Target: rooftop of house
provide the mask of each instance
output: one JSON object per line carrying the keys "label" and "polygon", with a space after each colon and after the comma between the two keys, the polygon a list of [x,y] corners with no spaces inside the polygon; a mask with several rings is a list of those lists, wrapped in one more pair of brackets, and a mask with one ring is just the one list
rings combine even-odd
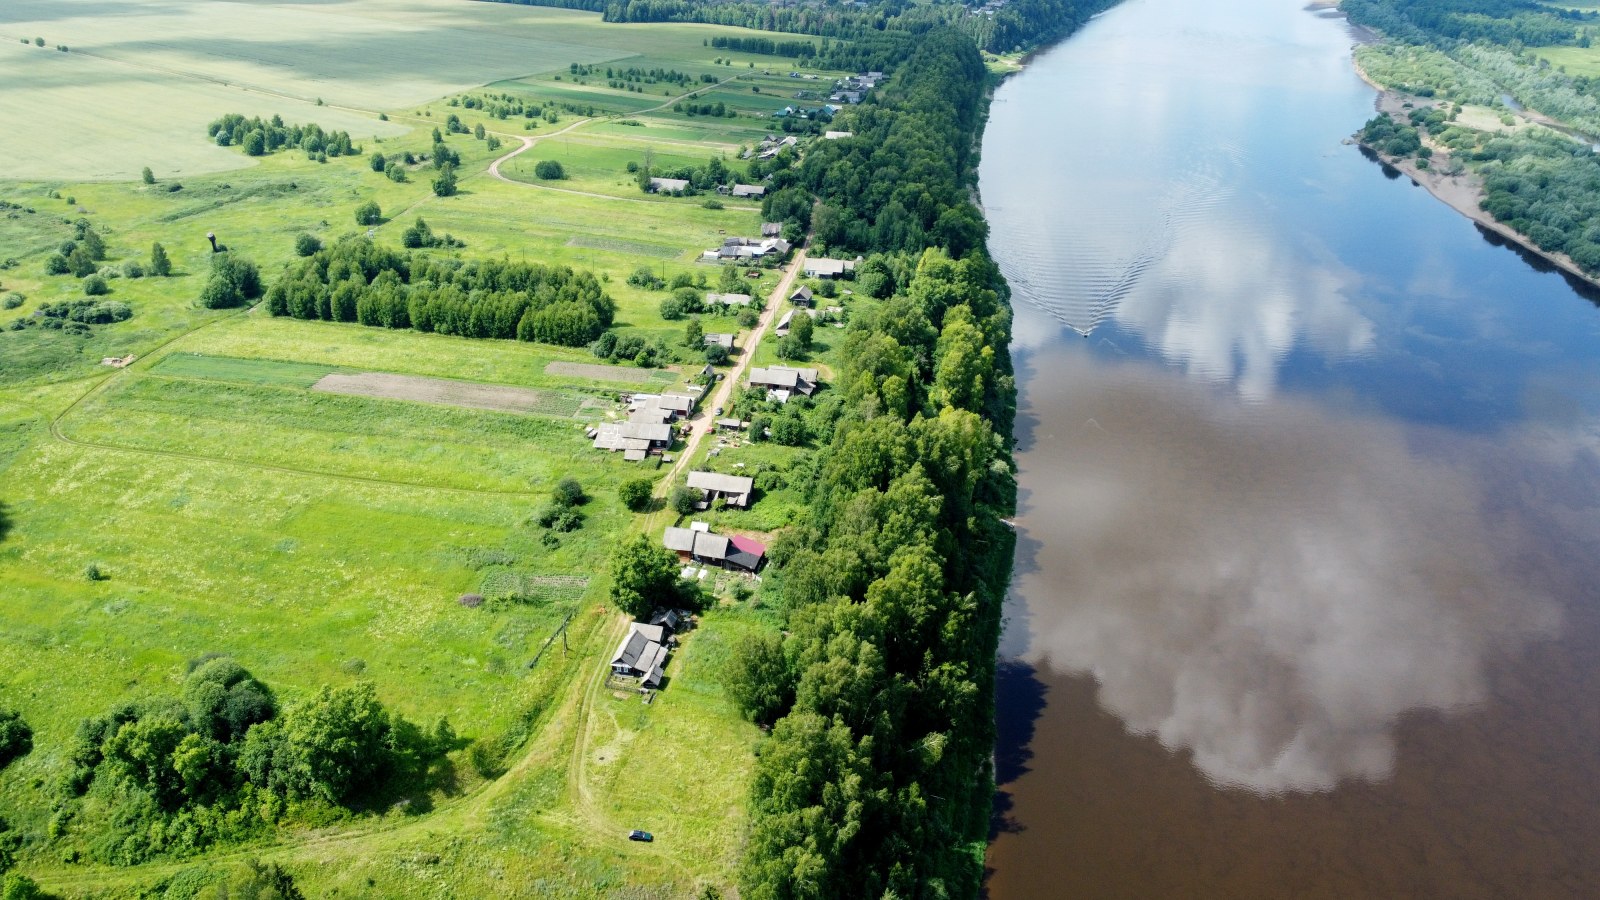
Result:
{"label": "rooftop of house", "polygon": [[687,487],[733,494],[749,494],[753,489],[753,477],[738,476],[706,471],[694,471],[689,474],[687,481]]}
{"label": "rooftop of house", "polygon": [[774,366],[776,367],[752,367],[750,374],[750,382],[754,384],[792,388],[802,381],[814,384],[818,379],[818,369],[801,369]]}

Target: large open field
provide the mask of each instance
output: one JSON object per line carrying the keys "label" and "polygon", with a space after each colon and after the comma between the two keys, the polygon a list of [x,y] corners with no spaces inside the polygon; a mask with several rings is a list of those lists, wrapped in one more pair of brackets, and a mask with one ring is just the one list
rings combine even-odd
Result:
{"label": "large open field", "polygon": [[[399,133],[394,124],[377,121],[377,112],[402,110],[473,87],[564,70],[570,65],[637,58],[674,63],[697,54],[705,35],[737,31],[690,25],[596,27],[595,15],[461,0],[333,0],[329,2],[218,2],[174,4],[160,0],[9,0],[0,6],[0,124],[0,155],[9,160],[7,176],[20,179],[122,179],[135,177],[146,164],[165,174],[189,175],[243,168],[250,160],[202,140],[206,123],[228,111],[347,129],[357,138]],[[44,47],[22,43],[43,37]]]}
{"label": "large open field", "polygon": [[[714,291],[721,270],[695,260],[727,236],[759,233],[759,202],[646,196],[626,165],[700,166],[713,156],[742,173],[738,152],[774,128],[764,115],[795,82],[788,61],[709,49],[708,37],[738,30],[694,25],[605,26],[592,14],[453,0],[168,3],[161,0],[18,0],[0,5],[0,122],[39,126],[1,129],[0,292],[24,298],[0,310],[0,500],[13,526],[0,548],[0,707],[18,708],[36,730],[35,751],[0,774],[0,814],[26,837],[20,868],[63,895],[117,896],[202,885],[240,860],[243,850],[116,869],[93,858],[90,835],[49,824],[77,724],[120,703],[176,690],[190,660],[229,653],[291,702],[324,686],[371,680],[382,700],[419,723],[447,716],[462,739],[451,784],[417,806],[369,811],[325,829],[294,822],[248,851],[286,864],[310,896],[694,896],[705,884],[727,888],[744,837],[743,810],[757,729],[740,719],[721,688],[721,660],[763,613],[725,596],[671,657],[668,688],[650,704],[604,689],[604,663],[621,632],[604,576],[616,542],[663,519],[632,515],[617,499],[623,480],[668,472],[592,449],[584,427],[623,414],[618,392],[679,386],[700,364],[683,346],[684,322],[661,318],[665,290],[629,283],[638,270]],[[618,305],[615,333],[654,342],[683,358],[668,369],[609,364],[583,349],[271,317],[265,310],[204,310],[196,303],[211,263],[208,231],[276,281],[304,233],[330,243],[358,231],[352,211],[370,199],[384,212],[371,238],[392,248],[418,217],[465,245],[428,254],[547,263],[594,271]],[[205,123],[226,111],[319,123],[389,156],[425,153],[450,114],[495,136],[446,135],[461,161],[459,194],[436,197],[423,161],[400,183],[370,169],[364,155],[316,161],[293,149],[253,159],[206,139]],[[82,220],[104,237],[110,302],[127,305],[127,320],[78,328],[43,328],[40,306],[83,299],[84,282],[44,266]],[[627,91],[570,75],[573,64],[657,67],[685,73],[687,81]],[[590,497],[576,531],[539,527],[536,513],[561,477],[577,478]],[[497,118],[460,101],[504,92],[547,106],[550,116]],[[767,531],[791,520],[795,498],[776,488],[745,523]],[[171,277],[115,277],[127,264],[147,262],[154,241],[172,257]],[[692,90],[735,111],[732,118],[691,117],[671,107]],[[801,450],[746,448],[751,465],[788,466]],[[765,296],[782,274],[770,269],[740,275],[742,291]],[[563,162],[568,178],[542,182],[532,168],[546,158]],[[706,317],[706,331],[743,331],[732,317]],[[658,834],[652,846],[620,839],[635,826]],[[513,597],[474,607],[459,600],[472,593]],[[526,137],[533,145],[491,173]]]}

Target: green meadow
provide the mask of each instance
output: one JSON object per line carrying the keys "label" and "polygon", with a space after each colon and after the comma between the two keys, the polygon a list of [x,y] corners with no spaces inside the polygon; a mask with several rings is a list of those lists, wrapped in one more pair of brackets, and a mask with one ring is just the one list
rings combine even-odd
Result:
{"label": "green meadow", "polygon": [[[35,729],[35,750],[0,774],[0,814],[26,837],[18,868],[62,896],[190,896],[249,854],[285,864],[309,896],[694,896],[706,885],[730,889],[757,729],[741,719],[721,689],[721,660],[765,612],[725,596],[672,656],[666,689],[650,704],[605,688],[604,666],[623,626],[606,604],[605,570],[617,541],[648,524],[616,499],[623,481],[665,474],[592,449],[584,427],[621,414],[618,392],[681,386],[695,366],[612,367],[583,349],[270,317],[263,308],[207,311],[196,303],[212,260],[208,232],[272,280],[296,259],[297,236],[329,242],[360,232],[392,247],[418,218],[465,246],[417,252],[471,259],[504,258],[594,270],[618,305],[615,333],[680,345],[685,324],[659,315],[665,292],[627,283],[638,269],[715,289],[720,270],[696,259],[727,236],[759,233],[758,202],[647,196],[626,169],[630,162],[697,167],[714,157],[742,173],[739,151],[775,129],[765,113],[792,102],[791,61],[709,49],[708,38],[741,30],[699,25],[602,25],[595,14],[448,0],[349,0],[293,5],[19,0],[0,6],[0,121],[51,122],[50,128],[0,130],[0,152],[13,162],[0,184],[0,294],[24,298],[0,310],[0,498],[14,526],[0,543],[0,706],[18,709]],[[464,743],[450,758],[456,777],[418,805],[365,811],[337,823],[289,821],[258,843],[118,869],[81,853],[91,836],[50,826],[71,736],[82,719],[152,694],[176,692],[191,660],[228,653],[291,703],[325,685],[372,681],[381,700],[418,723],[447,716]],[[206,122],[231,111],[347,130],[364,153],[317,162],[295,149],[252,158],[206,139]],[[82,220],[104,238],[108,293],[91,299],[128,306],[127,320],[62,329],[41,325],[41,306],[85,299],[83,281],[44,268]],[[319,389],[329,374],[442,379],[516,391],[521,409],[489,409]],[[369,168],[366,152],[426,154],[451,115],[488,133],[443,135],[462,160],[458,194],[435,197],[428,163],[409,165],[402,183]],[[587,492],[581,528],[559,533],[536,523],[555,483],[569,476]],[[778,485],[748,514],[716,513],[727,526],[766,534],[793,520],[796,497]],[[689,83],[608,88],[605,65],[682,71]],[[547,108],[551,116],[498,118],[461,101],[506,93]],[[804,451],[759,444],[728,458],[788,471]],[[688,115],[671,107],[691,90],[736,112],[732,119]],[[159,241],[173,262],[170,277],[131,276]],[[382,222],[358,227],[353,211],[367,200],[380,204]],[[740,289],[765,296],[781,274],[767,269]],[[533,167],[557,159],[568,177],[542,182]],[[706,331],[740,331],[732,317],[706,317]],[[650,846],[622,839],[634,827],[657,833]],[[526,137],[533,146],[490,173]],[[574,79],[574,63],[603,72]],[[819,328],[819,360],[833,352]]]}

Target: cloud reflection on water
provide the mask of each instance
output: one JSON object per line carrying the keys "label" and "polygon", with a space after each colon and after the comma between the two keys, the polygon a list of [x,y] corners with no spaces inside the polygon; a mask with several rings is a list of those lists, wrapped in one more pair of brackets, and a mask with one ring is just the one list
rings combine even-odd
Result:
{"label": "cloud reflection on water", "polygon": [[1096,677],[1102,704],[1138,733],[1154,734],[1167,748],[1191,750],[1195,766],[1218,783],[1268,792],[1326,790],[1347,779],[1383,780],[1394,768],[1396,718],[1413,709],[1458,710],[1484,699],[1488,658],[1556,630],[1558,607],[1510,578],[1498,560],[1522,539],[1484,521],[1482,497],[1472,474],[1413,453],[1401,428],[1379,421],[1335,418],[1311,407],[1275,402],[1270,414],[1144,367],[1091,363],[1080,354],[1041,354],[1028,400],[1050,449],[1021,455],[1028,494],[1022,518],[1024,534],[1041,538],[1033,571],[1018,571],[1017,592],[1028,600],[1031,663]]}
{"label": "cloud reflection on water", "polygon": [[1338,275],[1331,265],[1317,266],[1288,256],[1278,242],[1266,239],[1250,227],[1224,220],[1183,229],[1142,288],[1126,297],[1113,313],[1118,324],[1138,333],[1168,361],[1181,365],[1187,373],[1211,382],[1234,383],[1241,396],[1257,402],[1273,396],[1281,362],[1301,342],[1330,358],[1357,356],[1372,347],[1374,325],[1353,306],[1346,295],[1347,276]]}

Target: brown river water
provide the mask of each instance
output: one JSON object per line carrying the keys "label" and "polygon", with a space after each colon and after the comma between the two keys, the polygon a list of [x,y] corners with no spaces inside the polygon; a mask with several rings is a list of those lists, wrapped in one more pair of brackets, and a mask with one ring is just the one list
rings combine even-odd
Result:
{"label": "brown river water", "polygon": [[1014,287],[1019,390],[1020,540],[1001,663],[999,781],[988,890],[994,898],[1600,897],[1600,308],[1565,279],[1488,238],[1460,216],[1341,142],[1370,116],[1374,94],[1350,69],[1351,29],[1338,17],[1279,0],[1129,0],[1038,59],[999,89],[985,138],[981,186],[994,254]]}

